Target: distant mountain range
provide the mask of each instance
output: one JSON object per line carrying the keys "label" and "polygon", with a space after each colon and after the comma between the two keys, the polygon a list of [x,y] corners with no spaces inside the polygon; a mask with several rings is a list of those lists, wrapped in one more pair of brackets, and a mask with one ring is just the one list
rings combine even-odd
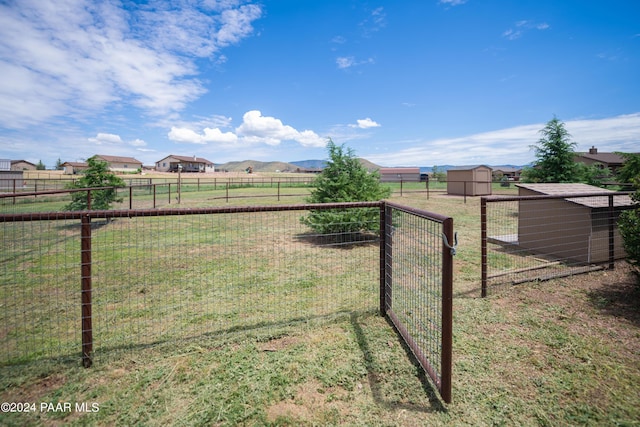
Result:
{"label": "distant mountain range", "polygon": [[[255,172],[295,172],[301,170],[316,170],[323,169],[326,164],[326,160],[306,160],[290,162],[265,162],[250,160],[229,162],[222,164],[215,164],[215,169],[220,171],[239,172],[245,172],[249,166]],[[445,172],[449,169],[460,166],[452,165],[438,165],[436,166],[420,166],[420,173],[432,173],[434,167],[437,167],[438,171]],[[359,159],[364,166],[369,170],[376,170],[382,167],[365,159]],[[525,167],[518,165],[499,165],[489,166],[495,169],[504,167],[519,169]]]}

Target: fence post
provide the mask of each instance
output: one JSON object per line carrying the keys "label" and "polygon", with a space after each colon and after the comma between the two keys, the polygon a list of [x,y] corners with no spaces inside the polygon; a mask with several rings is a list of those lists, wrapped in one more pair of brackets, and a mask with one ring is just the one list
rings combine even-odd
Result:
{"label": "fence post", "polygon": [[481,211],[480,215],[481,223],[481,297],[487,297],[487,283],[488,275],[487,271],[488,267],[487,262],[488,261],[487,256],[487,201],[485,197],[481,197]]}
{"label": "fence post", "polygon": [[[451,403],[452,383],[452,364],[453,322],[453,253],[443,240],[442,247],[443,254],[442,271],[442,307],[441,320],[442,324],[441,383],[441,388],[440,392],[443,399],[446,403]],[[454,242],[453,218],[447,218],[443,223],[443,232],[446,237],[448,242]]]}
{"label": "fence post", "polygon": [[392,249],[393,245],[392,241],[393,237],[393,227],[392,208],[385,203],[385,222],[384,229],[385,237],[384,242],[385,246],[384,263],[384,288],[381,289],[383,301],[381,301],[381,307],[385,315],[392,307],[393,277],[393,258]]}
{"label": "fence post", "polygon": [[92,354],[93,350],[92,345],[93,341],[92,332],[92,279],[91,264],[92,260],[91,247],[91,219],[89,215],[83,215],[81,219],[81,319],[82,353],[82,363],[85,368],[92,366]]}
{"label": "fence post", "polygon": [[129,188],[129,209],[132,209],[133,199],[133,188],[131,185]]}
{"label": "fence post", "polygon": [[609,194],[608,199],[608,216],[609,214],[608,222],[609,242],[609,269],[612,270],[615,268],[615,253],[614,230],[614,217],[615,213],[614,208],[614,196]]}
{"label": "fence post", "polygon": [[[278,181],[277,184],[277,200],[280,201],[280,181]],[[273,183],[273,179],[272,177],[272,181],[271,186]]]}
{"label": "fence post", "polygon": [[385,307],[385,294],[386,272],[385,266],[386,260],[386,218],[385,214],[386,210],[386,202],[381,202],[379,215],[380,240],[379,267],[380,271],[379,284],[379,310],[381,316],[385,316],[386,312]]}

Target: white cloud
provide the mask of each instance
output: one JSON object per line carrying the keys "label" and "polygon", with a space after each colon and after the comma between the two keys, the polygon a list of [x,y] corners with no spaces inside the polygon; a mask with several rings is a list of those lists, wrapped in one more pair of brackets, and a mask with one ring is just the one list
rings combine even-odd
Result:
{"label": "white cloud", "polygon": [[510,28],[503,32],[501,35],[509,40],[515,40],[523,36],[524,33],[530,30],[536,30],[543,31],[549,29],[550,25],[544,22],[542,23],[537,23],[527,20],[518,21],[514,24],[515,28]]}
{"label": "white cloud", "polygon": [[305,130],[301,132],[288,125],[284,125],[281,120],[273,117],[263,116],[259,110],[252,110],[244,114],[243,118],[243,122],[236,130],[237,135],[241,137],[243,141],[250,143],[264,143],[270,145],[278,145],[283,141],[288,140],[295,141],[306,147],[325,147],[326,141],[311,130]]}
{"label": "white cloud", "polygon": [[0,100],[0,125],[12,129],[20,129],[58,117],[88,117],[112,106],[121,109],[131,105],[151,114],[164,114],[180,110],[206,91],[197,77],[196,58],[212,56],[224,47],[238,42],[253,32],[251,23],[260,17],[262,12],[259,6],[227,2],[198,1],[169,3],[153,0],[138,4],[128,1],[126,9],[118,3],[83,0],[22,0],[18,2],[0,2]]}
{"label": "white cloud", "polygon": [[[185,123],[179,126],[172,126],[168,136],[173,142],[200,144],[215,143],[229,146],[239,142],[247,144],[265,144],[277,147],[282,141],[294,141],[305,147],[322,147],[326,146],[326,141],[311,130],[299,131],[276,118],[262,115],[257,109],[244,113],[243,122],[232,132],[224,132],[219,128],[231,126],[231,119],[223,116],[214,116],[210,119],[204,119],[198,122],[190,123]],[[204,123],[217,123],[216,127],[209,126],[203,127]],[[199,131],[193,129],[203,129]]]}
{"label": "white cloud", "polygon": [[118,135],[106,133],[98,133],[95,138],[89,138],[88,140],[93,143],[98,144],[122,144],[123,142],[120,136]]}
{"label": "white cloud", "polygon": [[[422,141],[418,145],[391,153],[365,156],[368,160],[386,166],[411,166],[489,164],[489,165],[510,164],[524,165],[534,160],[534,154],[530,147],[536,144],[540,138],[539,132],[546,124],[540,123],[475,134],[462,137]],[[577,143],[576,151],[587,151],[592,145],[597,147],[600,152],[638,152],[640,129],[640,113],[602,119],[582,120],[572,120],[564,122],[567,130],[571,135],[571,140]]]}
{"label": "white cloud", "polygon": [[455,6],[464,4],[468,0],[439,0],[439,4],[443,4],[451,6]]}
{"label": "white cloud", "polygon": [[218,143],[231,144],[236,142],[238,138],[233,132],[223,132],[217,128],[204,128],[202,133],[198,133],[191,129],[187,128],[172,127],[170,132],[168,134],[169,139],[176,142],[197,144]]}
{"label": "white cloud", "polygon": [[361,119],[357,120],[357,127],[364,129],[372,128],[376,127],[380,127],[381,125],[369,118],[364,118],[366,119]]}
{"label": "white cloud", "polygon": [[339,69],[347,69],[356,66],[368,64],[374,64],[375,62],[374,58],[369,58],[365,60],[358,61],[352,56],[347,56],[345,57],[340,57],[336,58],[336,63]]}

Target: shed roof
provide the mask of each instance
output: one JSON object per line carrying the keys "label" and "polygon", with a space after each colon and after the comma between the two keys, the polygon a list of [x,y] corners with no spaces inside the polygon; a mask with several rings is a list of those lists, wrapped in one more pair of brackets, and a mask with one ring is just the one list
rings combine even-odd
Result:
{"label": "shed roof", "polygon": [[448,170],[456,171],[465,170],[472,170],[480,168],[486,168],[491,170],[492,168],[486,165],[469,165],[465,166],[457,166],[449,167]]}
{"label": "shed roof", "polygon": [[[548,183],[528,184],[518,183],[515,187],[523,188],[544,195],[569,195],[592,194],[601,194],[606,195],[614,192],[610,190],[581,183]],[[608,207],[608,198],[595,196],[593,197],[581,197],[575,198],[567,197],[566,200],[576,204],[592,208],[597,208]],[[614,196],[614,206],[630,206],[634,204],[629,195]]]}

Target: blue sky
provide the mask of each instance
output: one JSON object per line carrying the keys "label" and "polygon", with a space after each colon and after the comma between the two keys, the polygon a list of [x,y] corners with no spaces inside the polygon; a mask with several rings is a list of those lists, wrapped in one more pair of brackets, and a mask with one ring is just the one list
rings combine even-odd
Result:
{"label": "blue sky", "polygon": [[0,3],[0,158],[23,159],[53,167],[57,159],[76,162],[96,154],[130,156],[150,165],[170,154],[204,157],[216,163],[238,160],[289,161],[326,158],[326,139],[349,146],[358,155],[384,166],[414,166],[486,164],[526,164],[535,158],[530,146],[537,143],[540,129],[555,116],[562,120],[580,152],[594,145],[601,151],[640,152],[640,3],[636,0],[535,0],[418,0],[414,1],[306,0],[206,0],[162,1],[8,0]]}

